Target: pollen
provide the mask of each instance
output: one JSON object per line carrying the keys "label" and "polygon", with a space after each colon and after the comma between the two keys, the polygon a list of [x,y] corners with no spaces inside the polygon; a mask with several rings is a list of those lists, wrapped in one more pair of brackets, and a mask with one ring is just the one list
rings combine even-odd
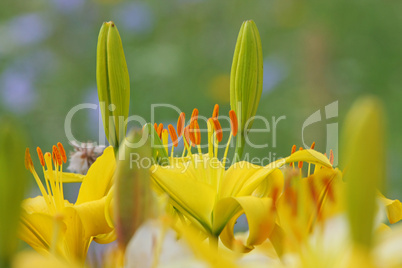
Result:
{"label": "pollen", "polygon": [[232,132],[233,136],[236,136],[238,131],[238,122],[237,117],[235,111],[231,110],[229,113],[230,120],[231,124]]}
{"label": "pollen", "polygon": [[315,142],[313,142],[310,148],[310,149],[314,149],[315,147]]}
{"label": "pollen", "polygon": [[192,113],[191,120],[192,123],[194,120],[198,120],[198,118],[199,112],[197,108],[195,108]]}
{"label": "pollen", "polygon": [[164,124],[160,123],[157,129],[157,133],[160,139],[161,137],[162,139],[162,135],[163,125]]}
{"label": "pollen", "polygon": [[32,171],[31,170],[33,167],[33,163],[29,152],[29,148],[26,148],[25,155],[25,166],[28,171]]}
{"label": "pollen", "polygon": [[177,132],[179,133],[177,133],[180,138],[183,134],[185,121],[185,113],[183,112],[181,112],[177,122]]}
{"label": "pollen", "polygon": [[213,125],[216,133],[216,137],[219,143],[220,141],[221,143],[223,136],[222,129],[220,123],[218,119],[214,118],[212,118]]}
{"label": "pollen", "polygon": [[193,127],[195,143],[196,145],[200,145],[201,139],[201,134],[199,126],[197,119],[195,122],[194,120]]}
{"label": "pollen", "polygon": [[62,164],[62,161],[59,151],[55,145],[53,145],[52,150],[52,154],[54,163],[60,165]]}
{"label": "pollen", "polygon": [[213,111],[212,117],[214,118],[218,118],[219,114],[219,105],[217,104],[215,104]]}
{"label": "pollen", "polygon": [[174,128],[170,123],[168,127],[168,128],[170,136],[174,146],[176,147],[178,146],[178,142],[176,132]]}
{"label": "pollen", "polygon": [[196,121],[192,121],[189,127],[189,137],[192,143],[192,145],[195,145],[196,143],[195,137],[194,122],[198,122]]}
{"label": "pollen", "polygon": [[45,162],[43,154],[41,149],[39,148],[41,147],[37,147],[37,152],[40,162],[43,167],[45,166]]}
{"label": "pollen", "polygon": [[67,162],[67,158],[65,150],[63,146],[59,141],[57,144],[57,146],[58,148],[63,162],[65,163]]}

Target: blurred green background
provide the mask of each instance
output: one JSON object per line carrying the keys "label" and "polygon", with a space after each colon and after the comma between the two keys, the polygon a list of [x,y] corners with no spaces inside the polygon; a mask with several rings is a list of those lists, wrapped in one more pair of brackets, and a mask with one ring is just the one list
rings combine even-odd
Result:
{"label": "blurred green background", "polygon": [[[60,140],[70,150],[64,129],[64,119],[70,109],[80,103],[97,103],[97,96],[95,72],[97,36],[102,22],[114,20],[121,34],[131,80],[131,103],[130,112],[151,120],[151,104],[166,103],[177,106],[188,115],[196,106],[204,116],[210,116],[215,103],[221,104],[221,113],[229,112],[229,77],[234,48],[239,28],[245,19],[254,19],[260,31],[264,57],[264,90],[257,114],[268,118],[286,116],[286,120],[278,122],[275,147],[272,141],[272,133],[254,133],[250,136],[254,144],[268,143],[269,147],[246,150],[253,156],[262,157],[274,154],[278,157],[288,155],[293,144],[302,146],[302,124],[316,110],[321,110],[323,119],[325,106],[335,101],[339,103],[339,117],[321,121],[305,129],[305,143],[317,142],[316,150],[326,151],[327,123],[339,123],[340,134],[344,116],[356,98],[367,93],[377,95],[384,101],[388,116],[388,159],[389,195],[395,197],[402,193],[401,165],[402,139],[402,123],[398,116],[402,113],[402,34],[402,1],[357,0],[321,1],[276,0],[268,1],[218,1],[196,0],[152,1],[19,0],[13,1],[7,0],[0,3],[0,114],[12,114],[21,121],[29,136],[31,150],[38,146],[47,151]],[[98,140],[98,112],[91,110],[81,110],[73,119],[73,134],[80,141]],[[165,124],[177,122],[177,113],[166,110],[157,110],[155,120]],[[255,128],[265,127],[262,121],[255,121]]]}

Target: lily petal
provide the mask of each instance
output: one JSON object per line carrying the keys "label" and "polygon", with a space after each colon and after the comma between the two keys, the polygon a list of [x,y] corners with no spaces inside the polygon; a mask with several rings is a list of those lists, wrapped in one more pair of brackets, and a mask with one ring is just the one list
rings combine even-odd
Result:
{"label": "lily petal", "polygon": [[99,199],[107,195],[109,190],[112,185],[114,172],[116,167],[113,147],[110,146],[105,149],[103,154],[98,158],[90,168],[85,178],[82,183],[78,196],[77,200],[76,205],[86,202]]}
{"label": "lily petal", "polygon": [[204,227],[209,228],[211,227],[211,212],[214,205],[216,192],[212,187],[204,183],[199,182],[183,173],[183,172],[170,167],[166,168],[159,166],[154,166],[150,169],[151,173],[152,181],[169,196],[177,209],[183,214],[194,218],[198,220]]}
{"label": "lily petal", "polygon": [[[231,219],[222,232],[220,236],[223,244],[229,248],[244,251],[242,252],[247,252],[253,249],[254,245],[258,245],[264,242],[268,238],[275,226],[275,214],[273,210],[273,203],[271,198],[259,198],[252,196],[242,196],[244,197],[230,198],[233,203],[237,203],[242,209]],[[234,238],[233,228],[238,216],[240,216],[242,212],[246,215],[249,227],[249,235],[247,239],[246,245]],[[220,215],[215,214],[217,218]]]}
{"label": "lily petal", "polygon": [[387,198],[381,194],[379,192],[379,197],[382,203],[385,205],[386,209],[387,216],[390,223],[393,224],[401,220],[402,218],[402,203],[398,200],[397,199],[393,200]]}
{"label": "lily petal", "polygon": [[288,157],[286,159],[286,163],[298,162],[301,161],[309,163],[316,164],[323,166],[325,166],[331,168],[332,166],[328,158],[324,155],[312,149],[305,149],[307,150],[303,150],[297,151]]}
{"label": "lily petal", "polygon": [[109,225],[106,219],[105,210],[105,204],[107,196],[106,196],[98,200],[83,203],[79,205],[76,205],[72,208],[76,211],[80,218],[85,231],[86,237],[95,236],[101,234],[106,234],[112,231],[112,229]]}

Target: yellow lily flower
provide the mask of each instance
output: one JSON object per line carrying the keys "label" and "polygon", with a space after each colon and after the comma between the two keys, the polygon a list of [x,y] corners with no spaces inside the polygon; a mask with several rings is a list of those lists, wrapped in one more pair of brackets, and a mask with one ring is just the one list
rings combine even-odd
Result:
{"label": "yellow lily flower", "polygon": [[[45,180],[44,186],[35,170],[28,147],[26,151],[25,160],[26,168],[32,173],[40,190],[43,195],[24,200],[22,207],[21,222],[19,233],[19,237],[40,253],[51,253],[64,258],[80,262],[84,261],[90,244],[93,239],[100,243],[114,241],[113,230],[107,223],[105,216],[105,203],[110,189],[112,185],[115,166],[113,147],[106,148],[102,156],[100,156],[90,168],[86,176],[63,172],[63,164],[67,159],[63,146],[59,142],[57,146],[53,146],[52,155],[48,152],[43,155],[41,149],[37,148],[38,155],[41,163]],[[77,181],[82,181],[77,200],[75,205],[64,199],[63,185],[66,181],[70,182]]]}
{"label": "yellow lily flower", "polygon": [[[283,176],[279,168],[288,163],[302,161],[327,167],[332,167],[328,159],[323,155],[313,150],[305,150],[296,152],[287,158],[281,159],[266,166],[257,166],[245,161],[239,162],[225,169],[227,154],[231,138],[237,134],[237,121],[235,112],[230,110],[231,131],[222,162],[218,158],[218,146],[222,139],[222,130],[218,119],[217,104],[214,110],[213,117],[208,120],[208,154],[203,154],[200,145],[200,130],[198,124],[198,110],[194,110],[189,126],[184,127],[184,115],[180,115],[177,130],[180,137],[183,133],[185,149],[189,155],[181,157],[173,157],[173,146],[169,165],[163,166],[157,164],[151,167],[151,175],[154,188],[168,195],[172,206],[190,222],[201,229],[209,236],[211,241],[220,236],[221,240],[227,247],[243,251],[250,251],[254,245],[260,244],[269,236],[275,225],[275,213],[273,201],[276,193],[280,192],[283,184]],[[235,240],[233,236],[233,228],[236,220],[243,212],[246,216],[248,221],[250,234],[245,245]],[[167,132],[154,126],[167,148]],[[177,139],[174,127],[170,125],[169,130],[174,145],[177,146]],[[191,146],[198,147],[198,153],[191,153]]]}

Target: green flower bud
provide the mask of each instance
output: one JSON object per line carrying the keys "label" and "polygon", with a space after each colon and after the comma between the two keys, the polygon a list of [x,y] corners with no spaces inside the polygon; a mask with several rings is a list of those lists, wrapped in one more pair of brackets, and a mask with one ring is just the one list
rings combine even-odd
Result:
{"label": "green flower bud", "polygon": [[0,120],[0,205],[0,215],[2,215],[0,221],[0,267],[10,267],[10,260],[17,247],[17,231],[20,213],[20,208],[27,182],[27,172],[24,167],[24,155],[25,149],[24,147],[25,141],[22,130],[18,129],[14,120]]}
{"label": "green flower bud", "polygon": [[153,206],[153,198],[150,186],[150,174],[149,169],[152,162],[152,154],[149,139],[147,138],[144,144],[137,148],[137,145],[142,144],[142,131],[132,130],[119,149],[116,173],[114,210],[115,212],[116,229],[119,246],[124,250],[135,232],[145,220],[152,216]]}
{"label": "green flower bud", "polygon": [[106,136],[109,142],[116,150],[126,134],[126,127],[125,120],[128,118],[130,97],[130,84],[126,61],[120,36],[116,26],[113,22],[107,22],[102,25],[99,35],[97,49],[97,67],[96,71],[98,94],[104,127]]}
{"label": "green flower bud", "polygon": [[262,92],[263,74],[263,62],[260,36],[255,23],[251,20],[243,22],[238,37],[236,45],[232,64],[230,82],[230,99],[231,109],[237,113],[239,131],[236,146],[236,152],[238,157],[241,157],[243,150],[245,141],[244,138],[245,133],[248,132],[252,125],[254,117],[256,113]]}
{"label": "green flower bud", "polygon": [[369,248],[372,244],[374,229],[374,220],[377,208],[376,205],[377,189],[381,187],[385,179],[385,152],[384,139],[385,137],[384,112],[382,104],[377,98],[371,97],[365,97],[356,102],[346,117],[344,129],[344,155],[342,159],[344,160],[345,176],[344,178],[347,183],[347,197],[348,215],[352,239],[357,245]]}

